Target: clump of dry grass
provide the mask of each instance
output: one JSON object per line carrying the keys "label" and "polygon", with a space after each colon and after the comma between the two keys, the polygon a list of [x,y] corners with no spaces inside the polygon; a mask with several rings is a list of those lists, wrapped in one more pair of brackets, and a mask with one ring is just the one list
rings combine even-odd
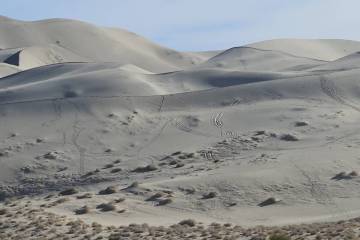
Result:
{"label": "clump of dry grass", "polygon": [[117,192],[117,190],[115,186],[110,186],[105,189],[99,191],[99,194],[102,195],[106,195],[113,194]]}
{"label": "clump of dry grass", "polygon": [[111,164],[106,164],[104,167],[104,169],[107,169],[115,167],[114,166],[114,164],[110,163]]}
{"label": "clump of dry grass", "polygon": [[115,199],[114,202],[116,203],[120,203],[125,201],[125,198],[117,198],[119,199]]}
{"label": "clump of dry grass", "polygon": [[139,183],[136,181],[132,183],[126,188],[135,188],[139,187]]}
{"label": "clump of dry grass", "polygon": [[183,220],[178,223],[179,225],[193,227],[196,225],[196,221],[192,219],[185,219],[187,220]]}
{"label": "clump of dry grass", "polygon": [[87,193],[80,195],[75,198],[79,199],[85,199],[92,198],[93,197],[92,193]]}
{"label": "clump of dry grass", "polygon": [[163,197],[164,194],[162,192],[158,192],[146,199],[146,201],[154,201],[162,197]]}
{"label": "clump of dry grass", "polygon": [[280,136],[280,140],[287,141],[299,141],[299,138],[296,136],[292,134],[283,134]]}
{"label": "clump of dry grass", "polygon": [[133,170],[133,172],[142,173],[147,172],[154,171],[158,169],[154,164],[149,164],[149,165],[142,167],[138,167]]}
{"label": "clump of dry grass", "polygon": [[78,209],[77,209],[73,212],[75,212],[75,214],[79,215],[86,214],[90,212],[90,208],[86,205],[82,207]]}
{"label": "clump of dry grass", "polygon": [[202,199],[209,199],[214,198],[218,195],[217,194],[216,192],[207,192],[209,193],[204,193],[202,197],[204,198]]}
{"label": "clump of dry grass", "polygon": [[359,176],[359,173],[356,171],[352,171],[348,173],[347,173],[344,171],[341,172],[335,175],[332,179],[339,180],[350,179],[355,178]]}
{"label": "clump of dry grass", "polygon": [[8,210],[4,208],[2,209],[0,209],[0,215],[4,215],[8,213]]}
{"label": "clump of dry grass", "polygon": [[115,207],[114,203],[110,202],[108,203],[104,203],[100,204],[95,208],[99,209],[104,212],[111,211],[115,211],[116,209],[116,205]]}
{"label": "clump of dry grass", "polygon": [[110,173],[117,173],[122,171],[122,169],[120,168],[114,168],[112,169],[111,169]]}
{"label": "clump of dry grass", "polygon": [[60,192],[59,195],[63,196],[77,194],[78,192],[79,191],[74,188],[68,188],[70,189],[66,189]]}
{"label": "clump of dry grass", "polygon": [[169,204],[173,202],[174,201],[170,198],[166,198],[164,199],[159,199],[157,203],[157,206],[161,206]]}
{"label": "clump of dry grass", "polygon": [[279,202],[280,202],[280,200],[276,198],[272,197],[269,198],[259,204],[258,205],[258,206],[263,207],[270,205],[275,204]]}
{"label": "clump of dry grass", "polygon": [[292,239],[288,236],[284,234],[272,234],[274,235],[270,235],[268,239],[271,240],[290,240]]}

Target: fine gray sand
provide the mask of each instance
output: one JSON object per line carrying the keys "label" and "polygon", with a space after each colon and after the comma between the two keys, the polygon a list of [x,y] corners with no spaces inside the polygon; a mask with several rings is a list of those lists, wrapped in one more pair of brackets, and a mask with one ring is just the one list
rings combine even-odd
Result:
{"label": "fine gray sand", "polygon": [[28,22],[0,17],[0,201],[0,239],[161,239],[263,239],[272,234],[285,234],[297,239],[355,239],[359,236],[360,194],[360,125],[360,42],[344,40],[318,40],[286,39],[266,41],[220,51],[200,52],[180,52],[160,46],[131,32],[95,26],[84,22],[62,19],[56,19]]}

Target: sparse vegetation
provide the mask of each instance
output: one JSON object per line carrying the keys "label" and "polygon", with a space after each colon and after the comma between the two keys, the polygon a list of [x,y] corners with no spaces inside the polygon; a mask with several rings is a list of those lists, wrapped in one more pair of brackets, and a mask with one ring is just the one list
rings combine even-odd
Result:
{"label": "sparse vegetation", "polygon": [[274,204],[280,202],[280,200],[273,197],[271,197],[267,199],[259,204],[258,206],[263,207]]}
{"label": "sparse vegetation", "polygon": [[93,195],[90,193],[85,193],[85,194],[77,196],[77,199],[85,199],[92,198]]}
{"label": "sparse vegetation", "polygon": [[79,191],[74,188],[68,188],[70,189],[66,189],[60,192],[59,195],[65,196],[66,195],[71,195],[79,193],[77,192]]}
{"label": "sparse vegetation", "polygon": [[115,186],[110,186],[105,189],[99,191],[99,194],[102,195],[107,195],[116,193],[117,191]]}
{"label": "sparse vegetation", "polygon": [[183,221],[179,222],[179,225],[193,227],[196,225],[196,221],[192,219],[187,219],[185,220],[181,220]]}
{"label": "sparse vegetation", "polygon": [[154,164],[149,164],[149,165],[142,167],[138,167],[133,170],[133,172],[142,173],[147,172],[154,171],[158,169]]}
{"label": "sparse vegetation", "polygon": [[309,123],[305,121],[297,121],[297,123],[296,121],[294,125],[297,127],[301,127],[310,125],[309,124]]}
{"label": "sparse vegetation", "polygon": [[89,207],[85,205],[86,206],[80,207],[82,208],[77,209],[73,212],[75,212],[75,214],[79,215],[86,214],[90,212],[90,208]]}
{"label": "sparse vegetation", "polygon": [[203,195],[203,199],[209,199],[214,198],[218,195],[217,194],[216,192],[210,192],[208,193],[204,193]]}
{"label": "sparse vegetation", "polygon": [[112,169],[111,169],[110,173],[115,173],[120,172],[123,170],[120,168],[114,168]]}
{"label": "sparse vegetation", "polygon": [[108,203],[104,203],[100,204],[95,208],[99,209],[104,212],[113,211],[117,210],[116,209],[116,205],[115,207],[114,203],[110,202]]}
{"label": "sparse vegetation", "polygon": [[269,240],[290,240],[292,239],[288,236],[284,234],[274,234],[269,236]]}
{"label": "sparse vegetation", "polygon": [[299,138],[296,136],[292,134],[284,134],[280,136],[280,140],[287,141],[299,141]]}
{"label": "sparse vegetation", "polygon": [[145,200],[148,201],[154,201],[162,197],[163,195],[163,193],[159,192],[156,193]]}
{"label": "sparse vegetation", "polygon": [[164,198],[166,199],[160,199],[158,200],[158,204],[156,205],[161,206],[169,204],[173,202],[173,200],[169,198]]}

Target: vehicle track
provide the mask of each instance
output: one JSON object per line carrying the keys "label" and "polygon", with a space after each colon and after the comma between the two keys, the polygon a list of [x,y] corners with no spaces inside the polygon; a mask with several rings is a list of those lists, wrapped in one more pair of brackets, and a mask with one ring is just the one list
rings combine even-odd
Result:
{"label": "vehicle track", "polygon": [[360,108],[357,106],[346,101],[342,95],[341,95],[334,82],[328,79],[324,76],[321,76],[320,79],[320,85],[323,92],[331,98],[337,102],[341,104],[349,107],[359,112],[360,112]]}
{"label": "vehicle track", "polygon": [[222,138],[223,134],[223,130],[222,132],[223,125],[224,125],[222,120],[223,116],[223,113],[221,112],[217,114],[212,116],[211,120],[211,124],[218,128],[219,130],[220,128],[220,135]]}

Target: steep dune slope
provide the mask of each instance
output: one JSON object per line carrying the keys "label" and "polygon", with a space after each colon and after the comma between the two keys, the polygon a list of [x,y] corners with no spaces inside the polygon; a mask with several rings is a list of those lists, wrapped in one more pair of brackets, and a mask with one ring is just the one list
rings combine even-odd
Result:
{"label": "steep dune slope", "polygon": [[15,66],[8,64],[4,63],[0,63],[0,78],[16,73],[22,70],[20,70],[20,69]]}
{"label": "steep dune slope", "polygon": [[[133,64],[145,69],[156,72],[163,72],[181,69],[193,65],[203,60],[193,54],[180,53],[170,49],[159,46],[137,35],[127,31],[118,29],[103,28],[79,21],[60,19],[55,19],[32,22],[17,21],[12,19],[3,18],[0,22],[0,49],[17,48],[22,48],[32,46],[47,46],[56,44],[77,56],[87,59],[88,61],[117,62],[123,64]],[[68,59],[72,61],[76,61],[76,59]]]}

